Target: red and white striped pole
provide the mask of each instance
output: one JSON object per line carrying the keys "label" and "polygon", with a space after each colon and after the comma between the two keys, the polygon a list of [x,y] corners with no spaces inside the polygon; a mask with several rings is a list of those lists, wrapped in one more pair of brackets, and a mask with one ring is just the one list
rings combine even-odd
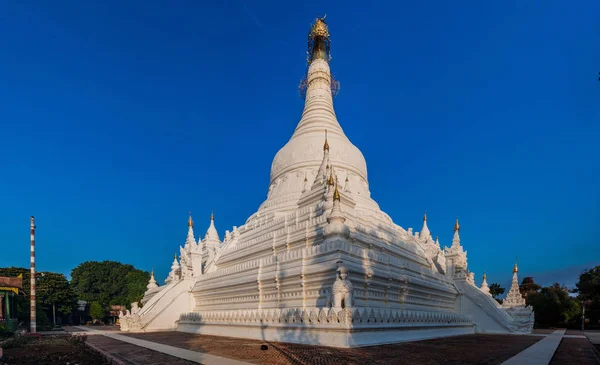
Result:
{"label": "red and white striped pole", "polygon": [[36,333],[36,281],[35,258],[35,229],[34,216],[31,216],[30,221],[31,244],[30,275],[30,333]]}

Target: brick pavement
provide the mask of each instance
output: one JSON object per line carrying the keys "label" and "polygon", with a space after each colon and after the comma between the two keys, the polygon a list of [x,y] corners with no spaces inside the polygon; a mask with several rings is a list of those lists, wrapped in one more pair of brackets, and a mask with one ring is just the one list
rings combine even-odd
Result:
{"label": "brick pavement", "polygon": [[[128,336],[154,342],[258,364],[277,365],[311,365],[346,364],[367,365],[409,364],[438,365],[443,364],[458,365],[482,364],[491,365],[500,364],[543,338],[538,336],[494,335],[469,335],[398,344],[348,349],[332,348],[328,347],[270,342],[215,336],[197,335],[178,332],[157,332],[153,333],[125,334]],[[261,345],[268,345],[268,350],[261,350]]]}
{"label": "brick pavement", "polygon": [[86,342],[96,348],[98,348],[118,361],[126,365],[162,365],[166,364],[173,365],[197,365],[197,363],[178,358],[155,351],[100,335],[88,337]]}

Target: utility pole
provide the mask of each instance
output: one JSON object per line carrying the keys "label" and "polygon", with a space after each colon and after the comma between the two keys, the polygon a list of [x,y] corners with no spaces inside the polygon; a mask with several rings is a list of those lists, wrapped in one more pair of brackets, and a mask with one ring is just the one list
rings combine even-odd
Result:
{"label": "utility pole", "polygon": [[35,257],[35,229],[34,216],[30,216],[30,221],[31,256],[30,261],[30,324],[30,333],[36,333],[36,280]]}
{"label": "utility pole", "polygon": [[582,326],[582,331],[584,331],[585,315],[585,301],[582,301],[582,311],[583,309],[582,316],[582,321],[581,328]]}

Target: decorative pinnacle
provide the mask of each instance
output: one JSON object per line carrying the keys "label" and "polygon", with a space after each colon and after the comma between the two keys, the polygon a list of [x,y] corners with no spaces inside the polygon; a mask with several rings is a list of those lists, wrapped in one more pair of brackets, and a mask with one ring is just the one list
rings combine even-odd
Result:
{"label": "decorative pinnacle", "polygon": [[518,273],[518,259],[516,259],[513,269],[513,273]]}
{"label": "decorative pinnacle", "polygon": [[424,213],[423,221],[426,222],[427,220],[426,209]]}
{"label": "decorative pinnacle", "polygon": [[210,220],[213,221],[214,221],[214,208],[211,213]]}
{"label": "decorative pinnacle", "polygon": [[340,201],[340,195],[338,190],[338,186],[336,183],[333,196],[333,200],[335,201],[337,201],[335,200]]}
{"label": "decorative pinnacle", "polygon": [[177,260],[177,255],[175,252],[174,257],[174,259]]}
{"label": "decorative pinnacle", "polygon": [[194,228],[194,224],[192,218],[192,213],[191,211],[189,212],[188,227]]}
{"label": "decorative pinnacle", "polygon": [[454,226],[454,231],[456,232],[460,231],[460,227],[458,219],[458,216],[456,219],[456,222]]}
{"label": "decorative pinnacle", "polygon": [[483,278],[483,280],[486,280],[487,277],[486,272],[487,271],[484,271]]}
{"label": "decorative pinnacle", "polygon": [[325,130],[325,140],[323,148],[324,151],[329,151],[329,146],[327,138],[327,130]]}
{"label": "decorative pinnacle", "polygon": [[335,185],[334,184],[334,181],[332,173],[332,169],[330,170],[330,174],[327,184],[331,186]]}

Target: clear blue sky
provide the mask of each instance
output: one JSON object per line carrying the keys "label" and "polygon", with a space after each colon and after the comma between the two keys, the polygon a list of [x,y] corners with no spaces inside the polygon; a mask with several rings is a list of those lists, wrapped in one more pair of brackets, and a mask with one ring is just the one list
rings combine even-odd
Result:
{"label": "clear blue sky", "polygon": [[161,281],[167,275],[175,251],[185,241],[187,212],[193,210],[197,230],[204,234],[212,207],[220,234],[234,225],[241,225],[266,197],[271,160],[292,134],[304,106],[296,88],[305,71],[306,34],[313,19],[326,13],[332,36],[332,69],[342,87],[334,105],[346,134],[366,156],[372,195],[400,226],[420,230],[423,211],[427,209],[430,228],[445,246],[451,243],[455,215],[460,217],[462,242],[468,251],[469,266],[479,278],[485,268],[490,282],[509,283],[514,259],[518,254],[522,275],[533,275],[545,281],[568,281],[583,267],[599,263],[600,90],[599,1],[405,2],[256,2],[230,1],[86,1],[0,2],[0,266],[29,265],[29,215],[37,216],[38,269],[67,273],[81,261],[110,259],[130,263],[147,271],[154,267]]}

